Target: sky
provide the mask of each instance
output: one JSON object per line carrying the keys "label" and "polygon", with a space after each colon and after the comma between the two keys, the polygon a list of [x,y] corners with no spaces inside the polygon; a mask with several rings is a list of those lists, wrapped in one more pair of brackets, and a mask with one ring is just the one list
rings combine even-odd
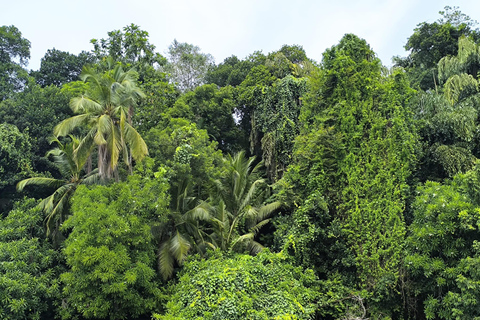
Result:
{"label": "sky", "polygon": [[118,30],[133,23],[149,33],[150,42],[156,46],[158,52],[164,54],[174,39],[199,46],[202,52],[212,54],[217,64],[233,54],[242,59],[257,50],[267,53],[280,49],[283,44],[303,46],[308,57],[319,62],[325,49],[337,44],[344,34],[353,33],[367,41],[385,65],[390,66],[392,56],[406,56],[404,45],[418,23],[433,22],[441,16],[437,13],[446,6],[458,6],[461,11],[476,20],[480,20],[480,0],[468,0],[447,1],[439,0],[329,0],[244,0],[240,1],[226,0],[82,0],[23,0],[15,1],[3,0],[0,10],[0,25],[14,25],[20,30],[23,37],[31,41],[31,57],[27,69],[37,70],[46,51],[53,48],[75,54],[93,49],[90,39],[108,38],[108,31]]}

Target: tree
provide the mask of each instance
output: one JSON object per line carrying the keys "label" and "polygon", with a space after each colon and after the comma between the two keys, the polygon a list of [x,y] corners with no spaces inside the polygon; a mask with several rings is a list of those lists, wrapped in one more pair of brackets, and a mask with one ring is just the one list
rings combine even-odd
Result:
{"label": "tree", "polygon": [[236,103],[234,95],[234,89],[231,87],[218,88],[215,84],[208,84],[197,87],[192,91],[186,93],[177,99],[173,107],[166,112],[166,115],[172,117],[182,117],[196,123],[199,129],[205,129],[208,133],[213,141],[217,141],[217,147],[225,153],[237,151],[244,142],[244,137],[234,121],[234,114]]}
{"label": "tree", "polygon": [[195,207],[196,202],[196,198],[189,195],[190,189],[190,183],[185,179],[182,184],[177,188],[177,194],[175,198],[175,206],[170,212],[167,218],[163,220],[152,228],[156,237],[160,243],[158,253],[158,265],[160,273],[164,279],[169,279],[173,274],[175,260],[180,267],[191,250],[197,253],[202,253],[202,245],[204,250],[205,238],[208,236],[200,225],[201,221],[209,221],[210,216],[207,210],[201,210],[204,208]]}
{"label": "tree", "polygon": [[452,180],[441,183],[428,181],[423,185],[418,187],[415,200],[412,207],[414,217],[406,241],[406,251],[405,264],[409,277],[407,284],[408,293],[412,298],[408,309],[414,318],[441,319],[472,319],[478,316],[479,303],[478,288],[480,277],[478,272],[480,233],[480,211],[479,192],[480,172],[478,163],[473,169],[464,174],[457,174]]}
{"label": "tree", "polygon": [[46,215],[47,236],[51,236],[57,245],[59,240],[63,240],[63,236],[59,233],[60,227],[70,212],[70,201],[79,185],[86,184],[92,184],[98,180],[97,169],[84,175],[82,170],[88,157],[82,156],[75,156],[75,151],[78,147],[80,142],[78,138],[71,136],[71,142],[64,144],[60,143],[57,139],[53,140],[60,146],[49,151],[47,155],[53,156],[55,164],[62,175],[63,179],[59,179],[43,177],[37,177],[25,179],[21,181],[17,184],[17,190],[22,191],[27,185],[35,185],[44,188],[56,188],[53,194],[41,201],[38,206]]}
{"label": "tree", "polygon": [[0,217],[0,318],[6,319],[19,320],[51,319],[55,317],[55,310],[60,300],[60,285],[58,277],[62,269],[62,258],[45,239],[44,229],[42,225],[43,217],[41,211],[36,207],[36,200],[25,198],[15,204],[14,209],[10,211],[6,217]]}
{"label": "tree", "polygon": [[394,58],[395,63],[399,66],[406,68],[413,86],[421,88],[422,90],[435,89],[438,83],[437,68],[437,64],[443,57],[456,55],[458,48],[458,40],[463,36],[470,36],[479,37],[478,31],[473,30],[476,24],[470,17],[460,12],[457,7],[452,8],[447,6],[444,11],[439,11],[443,17],[432,23],[423,22],[419,24],[412,35],[408,39],[405,48],[411,54],[406,58]]}
{"label": "tree", "polygon": [[59,86],[72,81],[77,81],[84,65],[95,62],[93,55],[84,51],[77,55],[62,51],[52,48],[54,49],[48,49],[45,55],[41,60],[40,70],[31,72],[31,76],[33,76],[38,84],[44,87],[51,85]]}
{"label": "tree", "polygon": [[404,212],[409,191],[408,183],[415,164],[416,137],[407,103],[414,93],[409,87],[405,75],[399,70],[383,78],[379,60],[366,42],[351,34],[343,36],[339,43],[326,51],[319,71],[315,72],[309,83],[310,89],[304,100],[299,118],[300,134],[295,143],[294,159],[280,184],[284,190],[281,195],[294,211],[291,219],[285,219],[286,226],[278,226],[278,231],[285,230],[284,243],[300,261],[315,262],[315,269],[321,278],[328,278],[335,274],[341,275],[346,286],[362,291],[361,296],[367,309],[367,316],[393,313],[398,306],[398,298],[391,289],[399,283],[405,232]]}
{"label": "tree", "polygon": [[52,163],[45,158],[45,154],[51,149],[50,140],[55,124],[73,115],[71,110],[68,105],[70,99],[73,95],[67,90],[54,86],[48,86],[44,88],[36,84],[31,77],[22,92],[15,94],[14,98],[8,99],[0,103],[0,119],[5,122],[16,126],[22,132],[28,131],[31,143],[32,163],[33,169],[38,172],[45,172],[50,171],[52,175],[57,176],[56,168],[52,166]]}
{"label": "tree", "polygon": [[320,294],[315,275],[312,271],[294,267],[289,263],[282,253],[276,254],[266,251],[254,257],[246,255],[237,255],[224,256],[217,254],[207,259],[188,261],[180,274],[178,283],[172,285],[172,296],[167,304],[166,315],[154,314],[153,319],[165,320],[194,319],[200,318],[205,319],[313,319],[317,308],[315,301]]}
{"label": "tree", "polygon": [[448,56],[441,59],[438,64],[439,70],[439,80],[444,83],[444,90],[446,98],[453,104],[459,103],[471,97],[476,95],[480,92],[478,78],[480,67],[480,46],[471,40],[463,37],[458,40],[458,54],[455,56]]}
{"label": "tree", "polygon": [[172,203],[176,203],[175,197],[182,186],[184,181],[188,181],[191,186],[191,196],[201,199],[205,199],[208,195],[211,179],[219,179],[223,166],[223,157],[221,151],[217,149],[217,143],[211,140],[206,130],[198,128],[196,124],[182,118],[172,118],[164,117],[165,124],[160,124],[156,127],[151,129],[145,136],[145,140],[149,146],[150,155],[155,161],[156,165],[168,168],[170,179]]}
{"label": "tree", "polygon": [[71,231],[65,243],[64,252],[69,269],[59,277],[64,285],[63,294],[65,301],[60,310],[62,317],[66,319],[82,317],[88,319],[143,319],[159,308],[165,297],[162,291],[155,269],[156,262],[155,245],[150,226],[152,222],[165,216],[168,204],[168,184],[163,172],[152,173],[150,166],[141,166],[138,173],[129,176],[127,181],[106,186],[79,186],[72,204],[72,216],[64,222],[63,228]]}
{"label": "tree", "polygon": [[136,67],[142,76],[144,71],[149,67],[156,67],[164,65],[166,62],[165,58],[158,53],[155,52],[155,46],[148,41],[149,35],[147,31],[141,30],[139,26],[134,24],[130,24],[121,30],[115,30],[108,33],[109,38],[100,40],[94,39],[90,41],[94,47],[93,51],[99,61],[110,56],[114,61],[118,61],[130,66]]}
{"label": "tree", "polygon": [[21,32],[13,25],[11,26],[1,26],[0,29],[0,101],[12,96],[13,93],[21,89],[27,80],[27,73],[23,68],[27,63],[30,56],[30,41],[22,37]]}
{"label": "tree", "polygon": [[33,174],[32,164],[31,143],[28,133],[22,133],[13,125],[2,123],[0,123],[0,208],[7,208],[10,206],[10,202],[13,197],[14,189],[16,182]]}
{"label": "tree", "polygon": [[272,181],[276,181],[280,179],[285,171],[291,159],[293,148],[294,139],[299,133],[298,121],[302,96],[306,93],[307,87],[305,78],[297,79],[290,75],[280,79],[276,80],[273,85],[263,90],[259,88],[257,93],[260,101],[257,105],[253,114],[252,124],[252,131],[250,137],[250,141],[252,152],[261,151],[261,155],[266,167],[268,176]]}
{"label": "tree", "polygon": [[206,75],[206,83],[212,83],[216,84],[221,87],[224,87],[229,85],[235,87],[241,84],[245,79],[252,68],[260,64],[260,59],[254,59],[253,55],[243,60],[239,60],[235,55],[225,58],[223,62],[215,66],[212,66],[208,71]]}
{"label": "tree", "polygon": [[480,65],[480,47],[471,40],[461,37],[458,43],[458,54],[454,56],[448,56],[441,59],[438,65],[440,92],[429,92],[420,94],[412,103],[413,108],[424,147],[419,176],[422,181],[429,180],[440,180],[446,178],[452,178],[455,174],[468,171],[473,167],[476,159],[480,154],[477,139],[478,113],[477,108],[480,96],[479,82],[476,78]]}
{"label": "tree", "polygon": [[213,56],[201,52],[199,47],[186,43],[180,43],[175,39],[168,49],[168,62],[162,70],[170,74],[170,78],[172,82],[177,84],[178,88],[183,92],[192,90],[205,82],[205,76],[210,67],[214,62]]}
{"label": "tree", "polygon": [[55,127],[54,132],[56,136],[65,136],[80,125],[87,125],[89,130],[87,134],[80,143],[76,152],[76,157],[89,154],[94,145],[98,146],[98,168],[101,179],[111,179],[116,169],[121,154],[131,171],[131,164],[130,156],[140,162],[148,153],[147,147],[142,137],[131,125],[132,109],[138,99],[144,96],[143,92],[136,86],[136,72],[132,69],[125,72],[120,64],[116,64],[112,69],[102,74],[97,73],[92,69],[85,67],[81,75],[82,79],[89,84],[88,90],[83,96],[72,99],[70,104],[73,111],[80,114],[63,121]]}
{"label": "tree", "polygon": [[269,217],[282,205],[278,201],[267,204],[262,203],[266,198],[267,191],[264,179],[259,178],[259,170],[262,164],[260,163],[254,166],[255,157],[247,158],[242,150],[233,157],[229,155],[226,168],[221,178],[215,181],[216,187],[216,192],[211,200],[212,206],[207,206],[210,210],[210,222],[213,231],[210,236],[210,244],[213,248],[228,252],[232,251],[241,252],[247,250],[254,254],[260,252],[264,247],[254,239],[261,229],[270,221]]}

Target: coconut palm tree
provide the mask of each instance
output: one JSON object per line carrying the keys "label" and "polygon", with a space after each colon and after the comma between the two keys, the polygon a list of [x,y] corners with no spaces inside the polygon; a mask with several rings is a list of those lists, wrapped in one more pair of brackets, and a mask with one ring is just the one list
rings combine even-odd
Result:
{"label": "coconut palm tree", "polygon": [[254,239],[261,228],[269,222],[269,217],[282,205],[279,201],[267,204],[263,204],[266,194],[266,181],[258,176],[262,163],[253,166],[256,157],[246,158],[243,151],[238,153],[233,157],[229,156],[227,160],[227,168],[222,178],[216,181],[216,193],[210,201],[212,204],[209,209],[210,213],[210,222],[212,229],[209,245],[224,251],[242,251],[246,249],[255,254],[262,250],[263,246]]}
{"label": "coconut palm tree", "polygon": [[159,223],[155,224],[152,228],[153,233],[159,242],[158,261],[159,270],[164,279],[168,279],[172,276],[174,269],[174,263],[181,265],[192,248],[196,252],[202,252],[201,245],[207,242],[205,240],[208,236],[202,228],[202,222],[206,222],[210,220],[209,210],[203,206],[204,202],[196,205],[196,198],[189,196],[190,185],[186,179],[179,185],[175,200],[174,198],[175,207],[164,220]]}
{"label": "coconut palm tree", "polygon": [[70,199],[79,185],[84,184],[92,184],[98,181],[98,170],[95,170],[85,175],[82,172],[87,156],[75,156],[75,152],[81,140],[71,135],[71,142],[63,144],[57,139],[53,137],[52,141],[57,143],[58,147],[51,150],[47,153],[47,156],[53,156],[54,162],[64,179],[60,179],[41,177],[35,177],[22,180],[17,185],[17,190],[22,191],[26,186],[33,185],[52,188],[56,188],[53,194],[43,200],[39,203],[39,207],[46,213],[46,219],[47,235],[57,240],[62,236],[59,232],[59,228],[65,219],[69,211]]}
{"label": "coconut palm tree", "polygon": [[98,168],[101,179],[111,179],[116,170],[121,153],[131,172],[131,157],[137,161],[141,161],[148,153],[147,147],[142,137],[132,126],[130,121],[133,111],[133,107],[140,98],[144,97],[144,93],[136,86],[137,73],[132,69],[125,72],[120,64],[113,65],[113,61],[108,59],[108,64],[111,69],[102,74],[89,67],[84,67],[80,78],[88,84],[88,89],[83,96],[74,98],[70,102],[71,108],[77,115],[63,121],[54,128],[55,137],[64,136],[80,126],[86,126],[89,130],[85,137],[81,140],[76,152],[76,156],[90,153],[94,147],[98,146]]}

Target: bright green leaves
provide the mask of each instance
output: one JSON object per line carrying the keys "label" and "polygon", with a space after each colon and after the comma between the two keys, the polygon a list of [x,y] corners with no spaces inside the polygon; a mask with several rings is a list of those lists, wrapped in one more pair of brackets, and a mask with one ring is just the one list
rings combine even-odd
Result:
{"label": "bright green leaves", "polygon": [[16,126],[4,123],[0,123],[0,189],[3,193],[4,188],[8,187],[12,189],[16,182],[23,178],[27,177],[33,173],[32,167],[31,140],[28,133],[21,133]]}
{"label": "bright green leaves", "polygon": [[480,220],[480,213],[477,190],[471,188],[471,182],[478,182],[478,167],[464,175],[457,175],[453,181],[442,184],[432,182],[428,182],[417,191],[417,196],[413,205],[414,217],[407,240],[407,255],[405,259],[407,269],[412,277],[411,289],[420,301],[424,301],[425,314],[428,319],[440,318],[445,319],[473,318],[478,315],[478,290],[480,282],[480,275],[478,271],[478,248]]}
{"label": "bright green leaves", "polygon": [[110,186],[99,186],[89,189],[81,187],[76,193],[72,208],[73,214],[64,224],[64,228],[72,230],[65,244],[65,255],[70,270],[62,275],[61,279],[64,284],[64,293],[67,303],[61,310],[63,318],[73,318],[77,313],[86,318],[105,319],[115,319],[145,315],[157,307],[163,296],[158,283],[155,268],[155,246],[148,221],[165,214],[168,198],[166,194],[167,188],[161,176],[154,180],[134,175],[129,178],[128,183],[121,183]]}
{"label": "bright green leaves", "polygon": [[0,318],[18,320],[52,318],[55,305],[60,298],[60,293],[58,277],[60,271],[59,265],[59,256],[44,239],[44,234],[42,226],[43,217],[41,211],[35,208],[35,201],[31,199],[24,199],[22,204],[17,204],[13,210],[4,218],[0,218]]}
{"label": "bright green leaves", "polygon": [[26,70],[21,67],[26,65],[30,56],[30,41],[22,37],[21,32],[13,25],[11,26],[1,26],[0,31],[0,101],[4,100],[10,97],[26,83],[28,75]]}
{"label": "bright green leaves", "polygon": [[351,34],[345,36],[338,45],[326,51],[320,71],[313,74],[300,117],[303,126],[295,144],[295,158],[285,176],[285,199],[294,209],[292,227],[286,240],[288,248],[305,262],[314,262],[318,271],[327,275],[337,271],[343,276],[348,286],[364,290],[371,314],[387,312],[396,299],[391,290],[398,282],[403,253],[402,245],[405,235],[403,216],[408,189],[407,181],[414,167],[416,142],[411,116],[405,105],[412,93],[400,71],[383,78],[379,61],[366,42]]}
{"label": "bright green leaves", "polygon": [[197,261],[193,260],[186,263],[177,284],[172,287],[173,295],[167,305],[167,313],[163,315],[154,315],[155,319],[257,319],[311,319],[315,313],[315,300],[319,294],[316,287],[316,279],[311,270],[304,270],[292,266],[279,254],[274,254],[267,251],[256,256],[236,255],[229,257],[224,257],[217,255],[206,260]]}
{"label": "bright green leaves", "polygon": [[111,179],[116,171],[120,156],[123,152],[124,161],[131,170],[132,163],[131,157],[140,162],[148,153],[148,148],[140,135],[131,125],[131,118],[133,114],[133,109],[137,101],[146,95],[137,87],[137,73],[132,69],[124,72],[120,64],[112,65],[114,60],[106,60],[112,69],[100,74],[94,69],[85,67],[80,76],[88,85],[85,95],[71,99],[71,106],[73,111],[81,114],[62,121],[54,129],[54,133],[57,137],[66,135],[81,126],[86,126],[89,131],[83,139],[80,146],[84,146],[83,150],[92,150],[94,145],[98,147],[98,166],[100,178],[104,180]]}

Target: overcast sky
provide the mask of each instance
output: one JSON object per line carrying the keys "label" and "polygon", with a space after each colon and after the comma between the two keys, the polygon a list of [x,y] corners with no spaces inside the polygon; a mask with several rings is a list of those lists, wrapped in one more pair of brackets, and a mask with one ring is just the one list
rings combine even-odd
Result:
{"label": "overcast sky", "polygon": [[476,20],[480,20],[480,0],[458,0],[454,2],[439,0],[339,0],[335,1],[313,0],[244,0],[240,1],[220,0],[128,0],[16,0],[3,0],[0,11],[0,25],[15,25],[31,43],[31,58],[28,68],[36,70],[47,49],[54,48],[76,54],[83,50],[91,51],[90,38],[107,38],[107,32],[120,29],[133,22],[150,33],[150,42],[157,46],[157,51],[163,54],[174,39],[199,46],[203,52],[212,54],[218,64],[227,56],[235,55],[242,58],[259,49],[266,53],[279,49],[284,44],[297,44],[303,46],[310,58],[320,62],[324,50],[336,44],[345,33],[353,33],[367,40],[385,65],[390,65],[392,56],[406,56],[403,46],[417,24],[424,21],[433,22],[441,16],[437,13],[447,5],[459,6],[461,11]]}

